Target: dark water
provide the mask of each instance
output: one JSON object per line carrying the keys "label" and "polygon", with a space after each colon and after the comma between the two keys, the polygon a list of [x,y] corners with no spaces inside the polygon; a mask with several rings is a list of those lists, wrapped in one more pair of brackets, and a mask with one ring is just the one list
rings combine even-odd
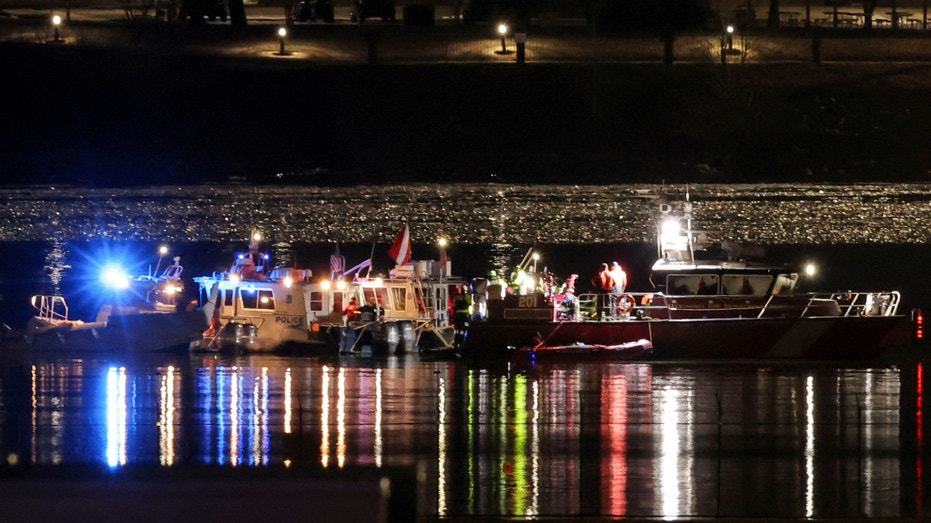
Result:
{"label": "dark water", "polygon": [[[577,516],[837,518],[923,516],[928,499],[925,476],[924,358],[893,359],[853,366],[796,362],[573,364],[527,367],[470,365],[460,361],[427,361],[415,355],[380,359],[186,355],[151,357],[28,354],[0,344],[0,454],[20,465],[94,464],[118,468],[135,464],[170,466],[273,467],[294,464],[337,470],[343,467],[425,467],[421,513],[436,516]],[[72,187],[63,198],[38,190],[8,191],[0,247],[0,321],[15,327],[26,323],[30,294],[60,292],[68,297],[74,317],[89,318],[98,304],[98,271],[108,260],[121,259],[138,274],[157,264],[156,247],[169,238],[172,255],[181,255],[187,278],[225,268],[255,222],[277,233],[278,253],[323,274],[337,242],[350,265],[373,255],[377,267],[388,267],[387,247],[404,215],[413,224],[415,257],[436,257],[431,230],[448,235],[455,274],[469,277],[515,265],[531,246],[541,253],[541,263],[561,277],[577,272],[584,283],[601,262],[618,259],[628,267],[632,290],[649,290],[649,269],[655,255],[639,189],[616,187],[607,195],[595,188],[434,187],[394,189],[408,198],[400,204],[377,191],[259,188],[251,192],[171,188],[88,195]],[[931,284],[925,274],[931,251],[926,238],[931,189],[921,185],[846,187],[758,186],[692,188],[698,216],[723,238],[767,242],[776,256],[789,261],[816,261],[822,269],[806,286],[811,290],[902,290],[904,309],[931,304]]]}
{"label": "dark water", "polygon": [[138,463],[177,467],[190,464],[232,467],[307,466],[329,468],[423,466],[425,473],[420,512],[436,516],[580,516],[834,518],[921,516],[928,501],[925,474],[924,366],[842,368],[796,364],[650,364],[551,365],[528,368],[470,366],[458,361],[430,362],[414,356],[373,359],[319,359],[260,356],[233,358],[198,355],[135,360],[118,358],[30,357],[4,365],[0,383],[1,452],[25,464],[95,464],[114,468]]}

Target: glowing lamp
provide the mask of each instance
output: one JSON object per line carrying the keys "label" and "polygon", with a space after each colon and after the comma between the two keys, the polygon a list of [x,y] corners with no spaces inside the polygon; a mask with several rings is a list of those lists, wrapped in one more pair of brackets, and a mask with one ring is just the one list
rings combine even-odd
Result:
{"label": "glowing lamp", "polygon": [[279,55],[286,55],[285,48],[285,38],[287,34],[287,31],[285,27],[278,28],[278,34],[280,42],[280,46]]}
{"label": "glowing lamp", "polygon": [[332,286],[330,281],[328,280],[324,280],[320,283],[322,290],[326,291],[330,290]]}
{"label": "glowing lamp", "polygon": [[283,279],[283,284],[284,284],[286,288],[291,288],[293,284],[293,279],[289,276],[288,276]]}
{"label": "glowing lamp", "polygon": [[808,263],[805,267],[805,274],[810,277],[814,276],[816,274],[817,270],[816,266],[812,263]]}
{"label": "glowing lamp", "polygon": [[501,53],[506,53],[507,51],[506,46],[506,42],[505,38],[509,30],[508,24],[502,22],[497,25],[497,31],[500,37],[501,47]]}
{"label": "glowing lamp", "polygon": [[342,290],[346,289],[347,284],[346,283],[345,281],[341,280],[337,282],[337,289]]}

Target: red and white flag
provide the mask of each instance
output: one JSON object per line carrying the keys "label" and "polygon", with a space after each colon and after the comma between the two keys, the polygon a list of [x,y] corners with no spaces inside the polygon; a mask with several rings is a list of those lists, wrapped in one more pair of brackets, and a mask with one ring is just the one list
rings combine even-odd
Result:
{"label": "red and white flag", "polygon": [[403,265],[410,261],[412,254],[408,224],[405,224],[403,228],[389,249],[388,253],[397,265]]}

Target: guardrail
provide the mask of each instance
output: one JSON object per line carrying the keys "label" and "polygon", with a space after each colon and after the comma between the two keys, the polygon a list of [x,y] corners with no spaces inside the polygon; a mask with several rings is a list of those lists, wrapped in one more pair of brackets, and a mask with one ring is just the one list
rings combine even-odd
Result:
{"label": "guardrail", "polygon": [[702,295],[673,296],[660,293],[633,292],[617,295],[594,293],[579,294],[575,299],[559,302],[554,306],[554,321],[622,321],[632,319],[680,319],[710,317],[719,318],[742,317],[746,318],[781,317],[812,317],[895,316],[902,298],[898,291],[847,292],[760,296]]}

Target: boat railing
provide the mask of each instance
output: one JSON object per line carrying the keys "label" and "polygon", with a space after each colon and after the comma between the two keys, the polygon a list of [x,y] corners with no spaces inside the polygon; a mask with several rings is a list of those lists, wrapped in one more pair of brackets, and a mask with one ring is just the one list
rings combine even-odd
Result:
{"label": "boat railing", "polygon": [[37,318],[52,323],[65,321],[69,321],[69,309],[64,297],[55,295],[35,295],[31,297],[31,304],[37,311]]}
{"label": "boat railing", "polygon": [[573,300],[556,305],[554,316],[555,321],[617,321],[633,319],[678,319],[682,313],[687,312],[689,318],[701,317],[705,313],[710,317],[722,318],[727,317],[762,318],[766,317],[873,316],[895,316],[902,297],[898,291],[846,292],[839,293],[812,293],[796,295],[770,295],[761,301],[749,301],[743,306],[731,304],[726,307],[727,314],[723,314],[719,304],[720,298],[734,298],[730,296],[703,296],[707,301],[691,296],[684,297],[689,302],[686,308],[676,301],[681,297],[647,292],[625,292],[628,301],[632,298],[633,304],[618,308],[619,296],[601,293],[581,293]]}
{"label": "boat railing", "polygon": [[824,300],[836,302],[843,317],[854,316],[895,316],[902,297],[898,291],[863,292],[859,291],[845,291],[832,293],[813,293],[810,300]]}

